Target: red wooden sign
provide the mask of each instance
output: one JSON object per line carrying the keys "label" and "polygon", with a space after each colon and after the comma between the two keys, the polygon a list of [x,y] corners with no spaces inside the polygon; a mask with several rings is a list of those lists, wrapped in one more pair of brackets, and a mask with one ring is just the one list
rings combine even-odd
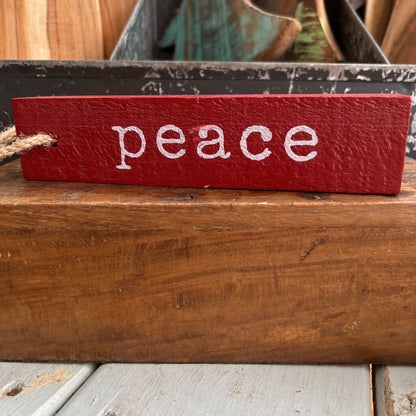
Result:
{"label": "red wooden sign", "polygon": [[40,132],[57,135],[59,139],[56,147],[34,149],[21,156],[24,176],[29,179],[191,187],[233,188],[394,194],[400,191],[411,103],[409,96],[373,94],[369,95],[270,95],[184,96],[111,96],[21,98],[12,100],[17,133],[23,135],[32,135]]}

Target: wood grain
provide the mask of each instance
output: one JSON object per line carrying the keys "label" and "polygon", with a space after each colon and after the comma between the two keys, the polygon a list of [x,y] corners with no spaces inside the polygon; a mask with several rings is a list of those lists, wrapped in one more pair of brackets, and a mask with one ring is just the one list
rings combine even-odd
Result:
{"label": "wood grain", "polygon": [[388,365],[376,366],[375,381],[375,389],[376,407],[377,415],[382,416],[410,416],[414,415],[416,406],[416,368],[412,366]]}
{"label": "wood grain", "polygon": [[416,2],[412,0],[396,0],[394,6],[381,47],[391,63],[400,64],[416,64],[416,44],[414,41],[416,34]]}
{"label": "wood grain", "polygon": [[93,416],[101,414],[157,416],[174,415],[179,416],[202,415],[245,415],[270,416],[295,415],[299,414],[316,416],[327,415],[347,416],[356,415],[367,416],[371,415],[370,402],[369,371],[367,366],[293,366],[259,365],[201,365],[167,364],[163,365],[145,364],[108,364],[102,366],[59,412],[57,416],[70,416],[74,415]]}
{"label": "wood grain", "polygon": [[105,59],[109,58],[136,4],[137,0],[99,0],[103,32],[104,54]]}
{"label": "wood grain", "polygon": [[86,380],[92,374],[96,367],[94,364],[69,364],[35,363],[1,362],[0,365],[0,414],[3,416],[50,416],[54,415]]}
{"label": "wood grain", "polygon": [[392,94],[354,94],[298,95],[115,96],[19,98],[12,100],[17,134],[29,136],[45,131],[59,137],[56,147],[39,147],[21,156],[24,176],[29,179],[116,183],[137,185],[334,192],[395,194],[400,191],[411,106],[411,96]]}
{"label": "wood grain", "polygon": [[253,5],[269,13],[272,13],[278,15],[284,16],[288,16],[293,18],[297,7],[300,0],[283,0],[279,1],[269,0],[252,0]]}
{"label": "wood grain", "polygon": [[0,59],[53,59],[62,60],[77,59],[81,60],[98,59],[103,59],[103,49],[102,28],[99,4],[99,0],[2,0],[0,4]]}
{"label": "wood grain", "polygon": [[371,34],[378,43],[381,44],[383,40],[384,35],[390,19],[391,13],[393,9],[394,4],[394,0],[367,0],[365,8],[365,24]]}
{"label": "wood grain", "polygon": [[4,0],[0,2],[0,59],[51,59],[51,52],[49,42],[47,22],[48,20],[48,9],[47,2],[43,0],[24,1],[18,0]]}
{"label": "wood grain", "polygon": [[403,192],[395,197],[275,192],[192,190],[35,182],[25,182],[16,163],[0,168],[0,302],[2,306],[0,317],[0,360],[43,360],[169,362],[415,362],[414,300],[416,247],[415,190],[416,162],[408,159]]}

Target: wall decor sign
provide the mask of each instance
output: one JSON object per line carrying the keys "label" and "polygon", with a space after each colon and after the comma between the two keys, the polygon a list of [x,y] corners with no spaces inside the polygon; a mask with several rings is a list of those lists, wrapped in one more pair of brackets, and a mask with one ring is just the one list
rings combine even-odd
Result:
{"label": "wall decor sign", "polygon": [[394,194],[400,191],[412,97],[395,94],[379,94],[335,95],[254,95],[180,96],[95,96],[15,98],[13,104],[17,134],[27,136],[39,133],[51,134],[59,138],[56,146],[35,148],[21,155],[23,173],[26,179],[128,184],[134,185],[336,192]]}

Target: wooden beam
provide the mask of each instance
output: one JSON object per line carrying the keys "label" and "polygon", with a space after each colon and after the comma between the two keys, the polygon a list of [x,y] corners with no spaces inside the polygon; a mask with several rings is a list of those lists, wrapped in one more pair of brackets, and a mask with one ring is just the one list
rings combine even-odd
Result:
{"label": "wooden beam", "polygon": [[24,181],[17,161],[0,169],[0,335],[0,360],[44,360],[180,362],[415,362],[414,302],[416,247],[416,161],[408,159],[402,192],[396,197],[359,195],[129,187],[107,185]]}

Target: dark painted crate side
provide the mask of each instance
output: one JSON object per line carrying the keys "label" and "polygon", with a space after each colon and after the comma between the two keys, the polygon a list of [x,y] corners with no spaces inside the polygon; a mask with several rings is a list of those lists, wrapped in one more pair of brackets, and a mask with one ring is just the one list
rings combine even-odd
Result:
{"label": "dark painted crate side", "polygon": [[[335,64],[311,64],[300,67],[295,64],[257,63],[188,63],[149,61],[132,62],[102,61],[74,62],[68,61],[24,61],[0,61],[0,123],[3,128],[12,123],[11,101],[13,97],[48,95],[96,95],[207,94],[286,94],[307,93],[311,94],[334,93],[400,93],[416,97],[416,66],[369,65]],[[416,100],[414,100],[409,134],[408,155],[416,159]]]}

